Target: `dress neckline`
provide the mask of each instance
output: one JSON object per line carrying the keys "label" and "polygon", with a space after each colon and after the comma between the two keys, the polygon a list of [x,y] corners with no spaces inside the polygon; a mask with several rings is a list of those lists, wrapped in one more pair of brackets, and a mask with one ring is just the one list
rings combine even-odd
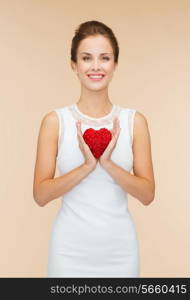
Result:
{"label": "dress neckline", "polygon": [[116,108],[116,105],[114,104],[113,103],[112,108],[110,112],[111,113],[109,113],[102,117],[97,118],[89,116],[89,115],[82,113],[79,109],[77,104],[75,102],[73,105],[74,108],[78,113],[79,114],[83,117],[91,120],[104,120],[108,118],[110,118],[110,117],[114,112]]}
{"label": "dress neckline", "polygon": [[76,103],[73,104],[68,107],[68,108],[71,113],[74,120],[79,120],[84,124],[88,126],[92,126],[99,127],[108,125],[108,126],[112,124],[114,120],[115,117],[118,117],[122,109],[119,105],[117,105],[113,104],[112,111],[103,117],[97,118],[91,117],[87,115],[82,113],[78,108]]}

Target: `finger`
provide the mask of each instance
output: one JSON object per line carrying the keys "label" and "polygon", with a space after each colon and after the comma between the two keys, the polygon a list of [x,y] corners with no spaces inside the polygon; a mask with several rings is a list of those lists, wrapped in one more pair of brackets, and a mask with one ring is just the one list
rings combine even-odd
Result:
{"label": "finger", "polygon": [[118,119],[116,122],[116,127],[118,131],[120,128],[120,121]]}
{"label": "finger", "polygon": [[81,120],[78,120],[77,125],[78,129],[78,133],[80,138],[81,143],[86,147],[87,145],[83,137],[83,134],[81,128]]}
{"label": "finger", "polygon": [[81,134],[79,129],[79,125],[80,124],[76,123],[77,131],[77,137],[80,145],[82,143]]}
{"label": "finger", "polygon": [[77,120],[76,123],[75,122],[77,130],[77,135],[79,132],[79,125]]}
{"label": "finger", "polygon": [[82,138],[83,138],[83,136],[81,128],[81,121],[79,119],[78,124],[78,129]]}
{"label": "finger", "polygon": [[117,126],[117,118],[114,119],[113,127],[116,128]]}
{"label": "finger", "polygon": [[114,120],[113,129],[115,135],[117,132],[117,131],[119,124],[119,120],[117,116]]}
{"label": "finger", "polygon": [[116,128],[118,128],[120,124],[120,122],[118,118],[116,118],[116,120],[115,125],[116,123]]}
{"label": "finger", "polygon": [[118,128],[116,136],[116,140],[117,140],[120,134],[121,128]]}
{"label": "finger", "polygon": [[114,143],[116,143],[119,136],[120,132],[121,129],[119,127],[116,131],[115,136],[114,134],[113,139]]}
{"label": "finger", "polygon": [[78,133],[80,137],[82,133],[81,130],[81,126],[80,121],[78,121],[76,122],[77,130]]}
{"label": "finger", "polygon": [[112,131],[114,137],[116,130],[116,119],[114,119],[113,124]]}
{"label": "finger", "polygon": [[75,125],[76,123],[77,133],[79,130],[79,121],[76,121]]}

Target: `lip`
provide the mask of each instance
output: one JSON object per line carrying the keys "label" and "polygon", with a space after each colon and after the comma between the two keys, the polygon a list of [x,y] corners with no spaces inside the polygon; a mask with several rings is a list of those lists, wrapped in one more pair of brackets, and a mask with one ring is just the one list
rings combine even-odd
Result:
{"label": "lip", "polygon": [[[106,76],[103,74],[87,74],[88,78],[93,81],[100,81]],[[100,78],[92,78],[89,76],[99,76],[97,75],[102,75],[102,77]]]}

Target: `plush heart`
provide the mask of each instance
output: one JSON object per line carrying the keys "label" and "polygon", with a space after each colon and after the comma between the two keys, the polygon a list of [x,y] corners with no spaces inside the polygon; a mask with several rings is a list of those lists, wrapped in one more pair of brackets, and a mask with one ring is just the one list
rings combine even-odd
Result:
{"label": "plush heart", "polygon": [[103,153],[112,138],[112,134],[109,129],[104,128],[98,129],[100,130],[95,130],[91,128],[89,128],[83,133],[83,137],[86,143],[89,147],[95,158],[99,158]]}

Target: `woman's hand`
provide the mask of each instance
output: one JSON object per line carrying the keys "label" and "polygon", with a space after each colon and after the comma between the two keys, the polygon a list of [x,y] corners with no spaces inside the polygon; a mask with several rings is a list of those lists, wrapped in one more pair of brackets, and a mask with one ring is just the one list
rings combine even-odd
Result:
{"label": "woman's hand", "polygon": [[120,131],[121,129],[119,123],[119,119],[117,118],[115,118],[113,124],[113,126],[112,130],[110,130],[112,134],[112,138],[107,147],[103,153],[100,157],[99,159],[99,163],[103,166],[107,163],[109,163],[111,155],[116,145],[118,137],[119,137]]}
{"label": "woman's hand", "polygon": [[89,167],[93,169],[91,170],[95,169],[96,165],[98,161],[99,160],[95,158],[91,151],[89,147],[86,143],[83,138],[83,135],[81,129],[81,122],[80,120],[76,122],[77,132],[77,136],[79,143],[80,150],[82,151],[85,160],[85,164]]}

